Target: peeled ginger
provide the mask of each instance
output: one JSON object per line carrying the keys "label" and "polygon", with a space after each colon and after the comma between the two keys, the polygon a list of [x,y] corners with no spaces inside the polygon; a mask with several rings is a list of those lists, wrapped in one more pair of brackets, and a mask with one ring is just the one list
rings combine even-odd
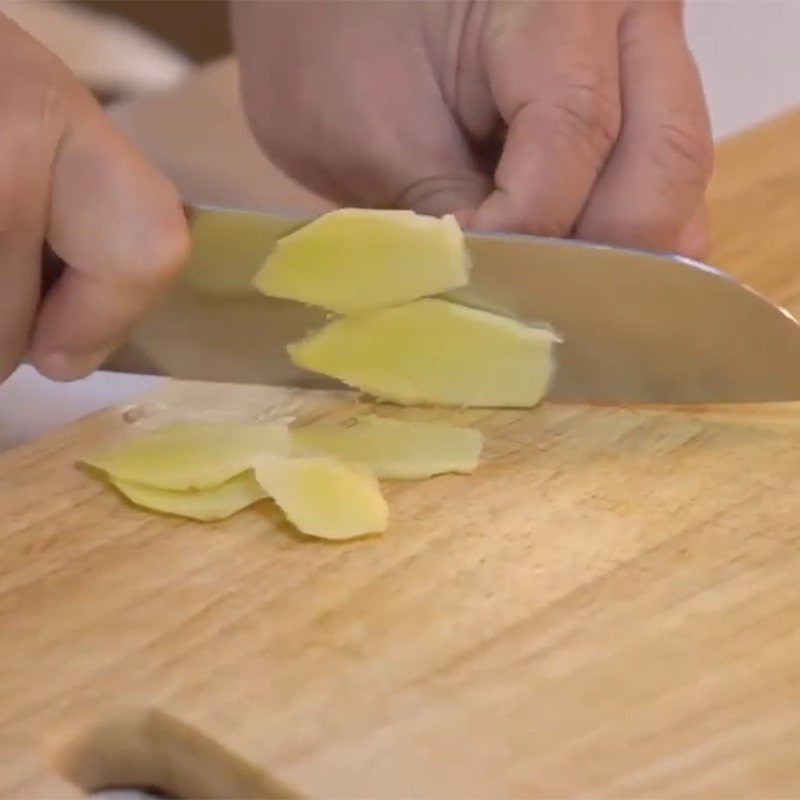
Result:
{"label": "peeled ginger", "polygon": [[231,516],[265,497],[264,490],[255,480],[251,471],[236,476],[218,486],[205,489],[182,491],[160,489],[120,480],[110,479],[111,483],[135,505],[160,512],[203,521],[220,520]]}
{"label": "peeled ginger", "polygon": [[172,491],[180,491],[215,487],[248,469],[255,455],[264,452],[288,454],[290,447],[289,433],[286,426],[273,423],[220,423],[196,423],[170,426],[146,433],[137,438],[85,460],[84,463],[103,472],[116,481]]}
{"label": "peeled ginger", "polygon": [[512,319],[438,299],[428,298],[403,305],[337,319],[288,347],[289,355],[298,366],[334,378],[379,398],[405,405],[422,404],[486,407],[531,407],[541,400],[549,387],[553,368],[553,345],[559,340],[549,329],[531,327]]}
{"label": "peeled ginger", "polygon": [[471,472],[477,465],[482,445],[481,432],[440,423],[421,423],[367,415],[344,424],[321,422],[291,430],[280,424],[208,423],[174,426],[156,430],[85,461],[133,504],[154,511],[202,521],[222,520],[261,500],[272,499],[301,533],[324,539],[347,539],[385,531],[388,523],[388,508],[376,478],[423,478],[446,472]]}
{"label": "peeled ginger", "polygon": [[279,241],[253,280],[255,287],[265,295],[298,301],[321,307],[340,314],[349,314],[408,302],[424,296],[435,295],[467,284],[469,260],[462,232],[453,215],[440,219],[397,210],[340,209],[322,216]]}
{"label": "peeled ginger", "polygon": [[292,457],[288,458],[269,454],[257,458],[254,463],[255,478],[267,494],[272,497],[292,524],[302,533],[319,538],[341,540],[382,532],[388,525],[388,507],[375,477],[366,469],[326,456]]}
{"label": "peeled ginger", "polygon": [[477,467],[483,444],[482,434],[477,430],[440,423],[416,422],[365,415],[344,424],[322,422],[291,429],[292,451],[299,454],[320,453],[365,465],[377,477],[383,479],[421,479],[448,472],[470,473]]}

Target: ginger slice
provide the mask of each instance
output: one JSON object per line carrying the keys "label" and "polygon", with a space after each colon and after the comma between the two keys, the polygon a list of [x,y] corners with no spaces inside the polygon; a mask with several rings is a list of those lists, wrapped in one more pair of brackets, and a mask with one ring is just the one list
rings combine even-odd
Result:
{"label": "ginger slice", "polygon": [[342,209],[328,213],[280,240],[252,282],[265,295],[294,300],[322,307],[339,314],[350,314],[403,303],[463,286],[467,283],[469,262],[462,231],[452,215],[439,219],[406,211],[384,210]]}
{"label": "ginger slice", "polygon": [[288,458],[263,454],[254,460],[255,478],[267,494],[272,497],[291,523],[302,533],[319,538],[335,540],[343,540],[384,531],[388,523],[388,507],[374,476],[365,469],[327,456],[293,457]]}
{"label": "ginger slice", "polygon": [[439,423],[415,422],[367,415],[356,419],[350,424],[319,423],[291,429],[293,452],[297,454],[320,453],[366,466],[377,478],[392,479],[422,479],[449,472],[470,473],[477,467],[483,444],[482,434],[478,430]]}
{"label": "ginger slice", "polygon": [[273,423],[221,423],[196,423],[171,426],[147,433],[138,438],[105,452],[84,460],[86,464],[105,473],[115,481],[166,490],[177,491],[216,487],[248,469],[254,456],[261,453],[289,454],[290,438],[287,426]]}
{"label": "ginger slice", "polygon": [[433,298],[427,298],[404,305],[338,319],[288,347],[289,355],[298,366],[332,377],[377,397],[405,405],[422,404],[486,407],[531,407],[540,401],[548,389],[553,371],[553,345],[559,340],[550,330],[531,327],[503,316]]}
{"label": "ginger slice", "polygon": [[111,478],[110,482],[135,505],[160,512],[203,521],[221,520],[230,516],[264,498],[266,494],[251,472],[246,471],[217,486],[198,490],[180,491],[160,489]]}

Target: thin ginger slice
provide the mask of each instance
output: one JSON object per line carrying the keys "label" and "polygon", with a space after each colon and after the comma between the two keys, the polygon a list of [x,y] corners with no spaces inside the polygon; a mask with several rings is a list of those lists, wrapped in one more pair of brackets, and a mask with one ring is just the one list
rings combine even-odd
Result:
{"label": "thin ginger slice", "polygon": [[472,473],[478,465],[483,443],[483,436],[478,430],[439,423],[415,422],[367,415],[356,419],[350,425],[322,422],[291,429],[293,452],[297,454],[321,453],[347,461],[359,463],[369,468],[376,477],[386,479],[422,479],[449,472]]}
{"label": "thin ginger slice", "polygon": [[252,471],[246,471],[219,485],[206,489],[182,491],[160,489],[111,478],[110,482],[135,505],[160,512],[204,521],[220,520],[231,516],[265,497],[265,492],[253,476]]}
{"label": "thin ginger slice", "polygon": [[154,431],[85,460],[84,463],[105,473],[115,481],[171,491],[180,491],[216,487],[248,469],[254,456],[264,452],[288,455],[290,448],[290,438],[287,426],[273,423],[195,423],[171,426]]}
{"label": "thin ginger slice", "polygon": [[548,389],[553,369],[553,346],[559,340],[550,330],[531,327],[503,316],[433,298],[427,298],[403,305],[338,319],[288,347],[290,357],[300,367],[332,377],[377,397],[404,405],[423,404],[486,407],[531,407],[540,401]]}
{"label": "thin ginger slice", "polygon": [[462,231],[452,215],[439,219],[406,211],[384,210],[342,209],[328,213],[280,240],[253,280],[254,285],[265,295],[294,300],[322,307],[339,314],[349,314],[408,302],[424,296],[434,295],[465,285],[468,280],[469,260]]}
{"label": "thin ginger slice", "polygon": [[384,531],[388,523],[388,507],[375,477],[366,469],[326,456],[294,457],[287,458],[273,455],[263,455],[254,460],[254,470],[256,479],[266,493],[273,498],[289,520],[300,532],[313,537],[334,540],[344,540]]}

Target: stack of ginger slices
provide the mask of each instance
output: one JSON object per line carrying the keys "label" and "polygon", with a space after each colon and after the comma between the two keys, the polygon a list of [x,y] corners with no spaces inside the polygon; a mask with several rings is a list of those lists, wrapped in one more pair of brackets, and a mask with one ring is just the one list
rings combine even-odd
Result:
{"label": "stack of ginger slices", "polygon": [[[470,261],[463,234],[454,217],[435,218],[404,211],[342,209],[326,214],[278,242],[252,281],[262,294],[320,306],[336,315],[326,326],[287,348],[296,365],[338,380],[382,400],[401,405],[433,405],[463,407],[532,407],[544,397],[552,376],[555,335],[548,330],[447,300],[446,293],[469,284]],[[204,521],[223,519],[261,500],[271,499],[300,532],[313,537],[340,540],[383,532],[388,524],[389,511],[378,480],[418,480],[449,472],[470,473],[478,466],[483,440],[479,431],[441,423],[417,422],[366,415],[342,423],[320,422],[300,427],[271,423],[194,423],[164,427],[88,459],[83,462],[137,506]]]}

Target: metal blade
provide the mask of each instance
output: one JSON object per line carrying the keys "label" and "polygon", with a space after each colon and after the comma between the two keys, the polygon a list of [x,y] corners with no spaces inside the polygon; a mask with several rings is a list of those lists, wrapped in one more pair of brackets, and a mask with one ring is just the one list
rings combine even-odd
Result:
{"label": "metal blade", "polygon": [[[516,235],[469,234],[466,238],[473,263],[471,286],[454,294],[453,299],[552,327],[564,338],[558,352],[556,377],[550,400],[581,403],[728,403],[800,399],[800,327],[788,313],[714,268],[682,258],[577,242]],[[115,356],[110,368],[214,381],[278,384],[320,388],[338,385],[334,382],[298,369],[286,357],[285,345],[326,322],[326,312],[293,302],[266,298],[251,288],[250,279],[276,240],[308,220],[257,213],[208,209],[198,211],[194,221],[194,256],[173,293],[137,328],[126,348]]]}

